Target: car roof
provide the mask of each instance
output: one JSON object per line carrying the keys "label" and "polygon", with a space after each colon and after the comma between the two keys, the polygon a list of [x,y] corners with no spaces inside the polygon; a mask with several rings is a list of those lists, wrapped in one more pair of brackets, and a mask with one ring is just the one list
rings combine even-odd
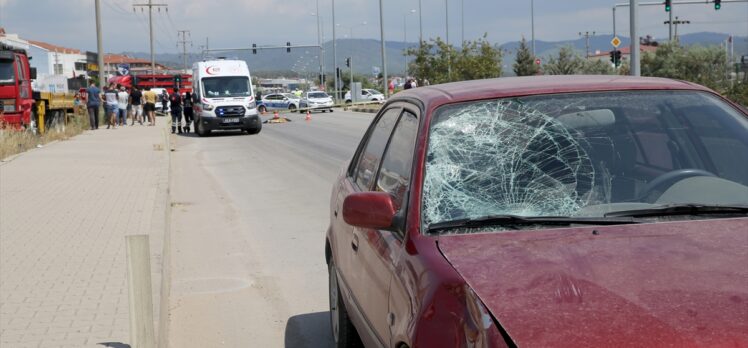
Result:
{"label": "car roof", "polygon": [[708,88],[688,82],[670,79],[645,77],[599,75],[557,75],[551,76],[511,77],[457,82],[416,88],[405,90],[394,95],[391,101],[406,99],[416,99],[422,101],[427,110],[447,103],[460,102],[474,100],[533,95],[564,93],[628,90],[683,90],[710,91]]}

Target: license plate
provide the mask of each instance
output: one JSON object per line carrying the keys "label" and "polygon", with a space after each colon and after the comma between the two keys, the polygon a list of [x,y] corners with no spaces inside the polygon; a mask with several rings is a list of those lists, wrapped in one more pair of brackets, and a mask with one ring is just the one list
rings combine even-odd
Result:
{"label": "license plate", "polygon": [[226,119],[222,119],[222,123],[235,123],[239,122],[239,118],[224,118]]}

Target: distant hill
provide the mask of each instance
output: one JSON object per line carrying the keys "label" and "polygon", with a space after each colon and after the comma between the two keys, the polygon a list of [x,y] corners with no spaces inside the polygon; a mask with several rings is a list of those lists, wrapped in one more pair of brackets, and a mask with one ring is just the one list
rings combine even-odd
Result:
{"label": "distant hill", "polygon": [[[250,52],[225,52],[222,56],[246,60],[253,72],[261,74],[265,72],[299,71],[315,79],[319,64],[316,49],[292,49],[290,54],[284,50],[270,51],[259,51],[257,55]],[[345,64],[345,57],[353,57],[354,74],[372,74],[372,67],[381,67],[380,41],[372,39],[338,39],[337,44],[338,67],[341,67],[343,77],[348,76],[349,71]],[[404,50],[408,47],[415,47],[418,43],[407,43],[395,41],[386,41],[388,74],[402,74],[405,66]],[[585,51],[585,39],[579,39],[550,42],[536,39],[536,51],[542,60],[556,54],[561,47],[570,46],[583,56]],[[729,35],[720,33],[700,32],[682,35],[680,39],[683,44],[709,46],[722,44]],[[590,38],[590,53],[611,51],[612,35],[598,35]],[[504,63],[504,72],[511,74],[511,66],[519,41],[501,44],[500,47],[507,52]],[[180,68],[182,59],[179,54],[157,54],[156,59],[161,63]],[[748,37],[734,37],[734,48],[736,56],[748,55]],[[329,41],[324,44],[325,52],[325,69],[330,75],[333,71],[333,43]],[[140,58],[149,58],[148,53],[138,52],[123,52],[129,55]],[[200,59],[199,55],[194,54],[189,57],[189,64]],[[629,39],[623,36],[619,36],[625,46],[629,44]]]}

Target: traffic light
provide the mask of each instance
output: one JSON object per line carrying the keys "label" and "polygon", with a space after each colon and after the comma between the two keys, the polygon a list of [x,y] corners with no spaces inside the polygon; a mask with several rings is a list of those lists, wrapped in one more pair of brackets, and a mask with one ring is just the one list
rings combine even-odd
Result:
{"label": "traffic light", "polygon": [[287,49],[286,48],[287,53],[290,53],[291,51],[291,47],[290,49],[291,43],[289,42],[286,43]]}
{"label": "traffic light", "polygon": [[665,0],[665,11],[670,13],[672,5],[672,0]]}
{"label": "traffic light", "polygon": [[619,67],[621,65],[622,57],[622,52],[619,50],[615,50],[615,59],[614,63],[616,67]]}
{"label": "traffic light", "polygon": [[256,50],[257,45],[256,44],[252,44],[252,52],[253,54],[257,54],[257,48]]}
{"label": "traffic light", "polygon": [[715,10],[720,10],[721,8],[721,0],[714,0],[714,6]]}
{"label": "traffic light", "polygon": [[617,50],[613,50],[609,52],[610,60],[610,62],[615,64],[616,60],[615,59]]}
{"label": "traffic light", "polygon": [[351,57],[347,57],[346,60],[346,66],[350,68],[351,64]]}

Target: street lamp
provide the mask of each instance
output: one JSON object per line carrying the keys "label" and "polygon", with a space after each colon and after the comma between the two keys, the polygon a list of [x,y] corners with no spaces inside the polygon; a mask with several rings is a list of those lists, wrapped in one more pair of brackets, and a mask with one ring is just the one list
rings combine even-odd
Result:
{"label": "street lamp", "polygon": [[531,39],[532,53],[534,57],[535,55],[535,37],[534,18],[534,0],[531,0]]}
{"label": "street lamp", "polygon": [[[409,14],[413,14],[417,13],[415,9],[411,9],[410,11],[403,14],[403,25],[404,39],[403,43],[407,46],[407,15]],[[404,54],[405,58],[404,77],[407,78],[408,76],[408,57],[407,52]]]}

